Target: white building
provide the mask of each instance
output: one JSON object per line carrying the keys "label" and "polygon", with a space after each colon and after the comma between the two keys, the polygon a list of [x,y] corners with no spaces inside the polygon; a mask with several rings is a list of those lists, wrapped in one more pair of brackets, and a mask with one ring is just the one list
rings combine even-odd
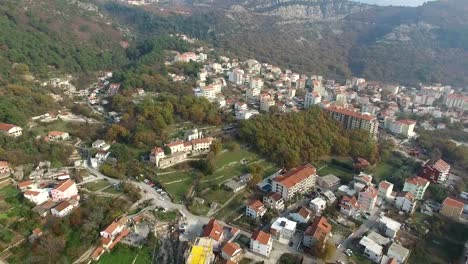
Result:
{"label": "white building", "polygon": [[255,232],[252,235],[250,242],[250,250],[255,253],[261,255],[265,257],[269,257],[271,251],[273,246],[273,242],[270,234],[266,233],[262,231],[259,230]]}
{"label": "white building", "polygon": [[92,148],[99,149],[106,151],[109,150],[110,146],[111,145],[109,145],[103,140],[97,140],[92,143]]}
{"label": "white building", "polygon": [[308,108],[314,105],[321,103],[322,99],[321,95],[319,93],[315,92],[307,92],[305,98],[304,103],[304,107],[307,108]]}
{"label": "white building", "polygon": [[274,178],[272,182],[272,191],[280,194],[283,198],[286,201],[292,198],[294,195],[304,193],[310,190],[315,186],[316,178],[316,169],[310,164],[306,164],[308,165],[301,166],[291,170]]}
{"label": "white building", "polygon": [[392,200],[392,193],[394,185],[391,183],[387,181],[381,181],[379,184],[378,190],[379,192],[378,196],[383,199],[388,200]]}
{"label": "white building", "polygon": [[377,200],[378,195],[378,191],[372,186],[367,186],[359,192],[358,201],[359,202],[361,211],[367,212],[371,212],[374,208]]}
{"label": "white building", "polygon": [[359,216],[360,212],[360,207],[356,197],[352,196],[350,196],[344,195],[340,203],[340,212],[345,215],[349,217],[357,218]]}
{"label": "white building", "polygon": [[263,90],[264,83],[262,78],[258,78],[258,77],[256,78],[252,78],[249,85],[250,89],[252,89],[260,91],[262,88]]}
{"label": "white building", "polygon": [[255,99],[260,95],[261,89],[255,88],[250,88],[246,90],[246,95],[248,99],[253,100]]}
{"label": "white building", "polygon": [[269,111],[270,107],[275,105],[275,101],[274,100],[271,96],[270,94],[266,93],[261,95],[260,96],[260,110],[267,112]]}
{"label": "white building", "polygon": [[37,190],[28,190],[25,192],[24,193],[24,197],[36,204],[41,204],[48,200],[49,198],[49,192],[45,190],[39,189]]}
{"label": "white building", "polygon": [[360,245],[365,248],[364,249],[364,255],[370,259],[372,261],[376,263],[379,263],[381,258],[382,258],[383,252],[383,247],[378,244],[377,243],[366,236],[365,236],[360,240],[359,245]]}
{"label": "white building", "polygon": [[256,110],[248,109],[250,110],[245,110],[237,111],[235,115],[236,119],[239,120],[247,120],[251,118],[252,116],[260,114],[257,110]]}
{"label": "white building", "polygon": [[309,204],[310,208],[311,208],[317,213],[321,212],[325,209],[327,204],[325,200],[320,197],[317,197],[312,200],[311,200]]}
{"label": "white building", "polygon": [[10,124],[2,123],[0,123],[0,133],[2,133],[8,136],[14,137],[18,137],[22,135],[22,128],[18,126]]}
{"label": "white building", "polygon": [[284,209],[284,201],[282,197],[279,193],[273,192],[272,192],[267,195],[263,197],[263,202],[265,205],[267,207],[271,209],[280,211]]}
{"label": "white building", "polygon": [[228,76],[229,82],[230,82],[237,85],[243,85],[244,83],[244,71],[241,69],[237,69],[239,68],[235,69],[231,72],[230,72]]}
{"label": "white building", "polygon": [[397,120],[396,121],[389,118],[385,121],[385,125],[386,127],[391,133],[401,135],[405,137],[411,137],[415,136],[414,127],[415,129],[416,121],[407,119]]}
{"label": "white building", "polygon": [[401,264],[406,263],[410,253],[410,251],[402,246],[394,242],[389,247],[386,255],[390,258],[392,258],[396,260],[398,264]]}
{"label": "white building", "polygon": [[54,217],[58,217],[61,218],[66,216],[70,214],[75,206],[71,203],[68,201],[64,201],[52,209],[51,208],[51,213]]}
{"label": "white building", "polygon": [[183,141],[179,140],[178,141],[174,141],[166,145],[166,146],[170,148],[172,154],[179,152],[184,152],[185,150],[185,146]]}
{"label": "white building", "polygon": [[301,206],[295,211],[291,213],[290,214],[290,218],[295,221],[299,223],[308,223],[311,219],[312,215],[313,216],[311,211],[305,207],[303,206]]}
{"label": "white building", "polygon": [[290,240],[291,239],[292,239],[296,230],[296,227],[297,223],[288,219],[283,217],[278,217],[273,223],[270,229],[271,234],[281,243],[284,244],[288,244]]}
{"label": "white building", "polygon": [[380,226],[381,230],[385,233],[385,235],[391,238],[395,238],[397,233],[400,229],[402,224],[392,219],[385,216],[381,216],[378,220],[379,228]]}
{"label": "white building", "polygon": [[263,203],[258,200],[255,200],[251,202],[246,206],[246,216],[252,218],[259,218],[263,216],[266,212],[267,210],[264,205]]}
{"label": "white building", "polygon": [[395,206],[396,208],[409,214],[412,214],[415,210],[417,201],[415,196],[410,192],[400,192],[396,197],[395,202]]}

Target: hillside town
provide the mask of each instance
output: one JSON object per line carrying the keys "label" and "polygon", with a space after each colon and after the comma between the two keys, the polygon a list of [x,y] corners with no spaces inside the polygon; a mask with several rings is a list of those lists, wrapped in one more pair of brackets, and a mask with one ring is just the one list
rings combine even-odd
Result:
{"label": "hillside town", "polygon": [[[145,152],[135,151],[140,157],[134,166],[129,170],[118,167],[116,171],[133,176],[123,179],[108,172],[125,157],[117,147],[125,142],[120,139],[106,140],[105,135],[85,141],[72,135],[73,131],[54,129],[43,131],[37,139],[45,144],[67,146],[74,149],[70,164],[52,165],[50,161],[40,160],[30,169],[10,165],[14,160],[0,160],[0,185],[18,193],[34,206],[30,209],[42,220],[29,231],[30,243],[45,235],[43,228],[51,218],[79,217],[78,210],[85,201],[95,196],[104,199],[123,199],[132,201],[125,210],[113,212],[111,220],[92,227],[98,238],[75,263],[99,262],[108,255],[112,255],[123,245],[139,250],[152,236],[165,241],[159,246],[170,248],[168,255],[158,252],[158,259],[175,258],[177,262],[151,262],[199,264],[224,263],[277,263],[280,259],[289,258],[292,263],[362,263],[399,264],[408,263],[416,250],[432,229],[434,221],[439,225],[468,224],[468,192],[457,187],[466,180],[466,172],[456,168],[442,155],[432,156],[414,142],[420,130],[440,131],[456,124],[467,124],[468,96],[455,87],[439,84],[412,87],[368,81],[362,78],[352,78],[344,81],[330,80],[318,75],[301,74],[253,59],[243,60],[217,55],[212,51],[200,47],[193,51],[182,53],[170,50],[167,65],[196,63],[201,66],[196,78],[180,74],[171,74],[172,82],[194,81],[193,95],[215,104],[228,117],[229,123],[206,127],[196,124],[176,124],[173,132]],[[282,168],[251,152],[250,146],[241,143],[229,148],[226,139],[238,133],[238,123],[270,113],[278,114],[306,111],[319,108],[346,130],[365,130],[372,140],[395,142],[391,154],[401,157],[400,167],[415,164],[415,169],[402,178],[392,177],[398,168],[391,166],[388,177],[377,176],[366,159],[355,159],[348,168],[338,170],[339,164],[310,162],[293,168]],[[123,112],[109,111],[109,100],[122,93],[122,84],[114,81],[112,72],[105,72],[93,87],[68,94],[76,103],[89,106],[100,119],[71,114],[67,109],[33,118],[28,126],[0,123],[0,131],[7,140],[15,141],[34,128],[57,122],[69,122],[117,124],[129,121]],[[212,155],[219,164],[210,177],[198,179],[195,171],[210,166],[199,162]],[[137,89],[131,96],[135,105],[141,104],[146,96],[159,96],[142,88]],[[266,168],[257,182],[253,167],[260,164]],[[443,196],[438,201],[428,193],[431,187],[441,191]],[[462,255],[455,257],[462,259],[468,251],[468,244],[464,244]],[[188,36],[176,36],[184,41],[192,42]],[[133,5],[152,1],[127,1]],[[65,81],[61,89],[69,90],[70,86]],[[130,193],[136,193],[137,199],[129,199]],[[213,150],[222,143],[217,155]],[[435,238],[433,243],[446,243]],[[188,193],[188,201],[180,201]],[[454,140],[457,145],[468,144]]]}

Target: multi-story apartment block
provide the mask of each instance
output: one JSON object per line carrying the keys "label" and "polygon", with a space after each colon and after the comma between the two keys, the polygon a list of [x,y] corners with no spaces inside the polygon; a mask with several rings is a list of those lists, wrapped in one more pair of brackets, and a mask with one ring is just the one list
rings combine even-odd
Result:
{"label": "multi-story apartment block", "polygon": [[231,72],[230,71],[228,78],[229,76],[229,82],[230,82],[237,85],[243,85],[244,83],[244,71],[241,69],[237,69],[239,68],[235,69]]}
{"label": "multi-story apartment block", "polygon": [[416,176],[408,179],[405,182],[403,189],[404,192],[409,192],[413,194],[416,198],[418,200],[422,200],[424,196],[424,194],[429,185],[429,181],[421,177]]}
{"label": "multi-story apartment block", "polygon": [[449,174],[450,169],[450,165],[445,162],[444,160],[440,159],[436,161],[429,161],[425,164],[424,165],[421,173],[420,176],[432,182],[433,183],[442,183],[446,182],[447,179]]}
{"label": "multi-story apartment block", "polygon": [[373,210],[377,200],[378,193],[379,193],[377,189],[376,189],[372,186],[366,186],[359,192],[358,201],[359,202],[361,211],[369,212]]}
{"label": "multi-story apartment block", "polygon": [[314,187],[316,182],[316,169],[311,164],[308,164],[295,168],[284,174],[280,175],[273,179],[272,186],[272,191],[278,193],[282,196],[285,201],[291,198],[296,194],[300,193],[304,193],[308,191]]}
{"label": "multi-story apartment block", "polygon": [[322,100],[321,96],[319,93],[313,92],[308,92],[305,97],[304,103],[304,107],[307,108],[311,107],[314,105],[319,104]]}
{"label": "multi-story apartment block", "polygon": [[407,119],[397,120],[387,119],[385,123],[386,128],[392,133],[401,135],[405,137],[412,137],[415,135],[414,128],[416,124],[416,121]]}
{"label": "multi-story apartment block", "polygon": [[267,93],[260,95],[260,110],[267,112],[268,112],[271,106],[275,105],[275,102],[271,95]]}
{"label": "multi-story apartment block", "polygon": [[378,121],[375,116],[361,113],[350,110],[346,108],[335,106],[331,106],[323,108],[331,117],[342,124],[345,129],[360,129],[365,130],[369,132],[371,136],[376,137],[378,130]]}

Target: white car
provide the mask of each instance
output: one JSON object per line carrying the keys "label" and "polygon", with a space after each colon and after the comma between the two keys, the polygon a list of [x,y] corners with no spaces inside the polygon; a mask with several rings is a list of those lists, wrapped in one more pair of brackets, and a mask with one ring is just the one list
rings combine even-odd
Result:
{"label": "white car", "polygon": [[351,249],[347,249],[345,252],[345,254],[349,257],[351,257],[353,253]]}

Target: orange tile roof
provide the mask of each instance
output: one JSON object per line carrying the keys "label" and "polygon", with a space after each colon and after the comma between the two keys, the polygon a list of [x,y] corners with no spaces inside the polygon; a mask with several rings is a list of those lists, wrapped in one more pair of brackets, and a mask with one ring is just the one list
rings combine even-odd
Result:
{"label": "orange tile roof", "polygon": [[341,207],[349,208],[349,206],[345,204],[348,204],[353,207],[357,209],[358,207],[359,209],[359,204],[356,198],[357,197],[351,196],[353,197],[347,196],[343,196],[343,197],[340,204]]}
{"label": "orange tile roof", "polygon": [[51,131],[47,134],[50,136],[60,136],[64,134],[65,134],[65,132],[57,131]]}
{"label": "orange tile roof", "polygon": [[29,186],[33,184],[34,183],[30,180],[26,180],[28,181],[19,182],[18,185],[18,187],[21,188]]}
{"label": "orange tile roof", "polygon": [[8,161],[0,161],[0,167],[9,167],[9,165]]}
{"label": "orange tile roof", "polygon": [[447,197],[443,202],[443,206],[448,206],[448,207],[461,209],[463,210],[465,204],[462,202],[454,199],[450,197]]}
{"label": "orange tile roof", "polygon": [[59,212],[61,212],[70,206],[72,205],[67,201],[64,201],[54,208],[56,210]]}
{"label": "orange tile roof", "polygon": [[231,242],[229,242],[225,244],[222,249],[222,252],[226,253],[228,256],[232,257],[236,252],[237,251],[241,249],[239,245],[237,243]]}
{"label": "orange tile roof", "polygon": [[39,194],[42,192],[29,190],[25,192],[24,195],[35,196],[39,195]]}
{"label": "orange tile roof", "polygon": [[252,200],[254,201],[251,201],[248,205],[250,208],[256,211],[259,211],[262,207],[263,209],[264,205],[261,201],[257,200]]}
{"label": "orange tile roof", "polygon": [[395,258],[391,258],[391,260],[390,258],[386,264],[398,264],[398,262]]}
{"label": "orange tile roof", "polygon": [[206,143],[210,143],[214,140],[213,139],[212,137],[209,137],[205,138],[195,139],[191,140],[192,145],[193,144]]}
{"label": "orange tile roof", "polygon": [[50,209],[55,206],[56,203],[51,200],[49,200],[47,201],[40,206],[43,207],[45,209]]}
{"label": "orange tile roof", "polygon": [[104,248],[101,246],[99,246],[99,248],[98,246],[92,254],[92,258],[93,260],[97,260],[103,253],[104,252]]}
{"label": "orange tile roof", "polygon": [[176,141],[174,141],[170,143],[167,144],[168,147],[171,147],[179,145],[184,144],[184,142],[180,140]]}
{"label": "orange tile roof", "polygon": [[112,241],[113,240],[109,237],[110,238],[101,237],[101,241],[103,246],[109,246]]}
{"label": "orange tile roof", "polygon": [[302,206],[298,209],[297,213],[303,217],[304,218],[306,218],[310,216],[311,213],[312,212],[303,206]]}
{"label": "orange tile roof", "polygon": [[252,235],[251,239],[257,241],[262,244],[267,245],[271,238],[271,235],[267,233],[260,230],[256,230]]}
{"label": "orange tile roof", "polygon": [[222,239],[223,233],[223,228],[213,217],[205,227],[202,234],[202,237],[208,237],[214,239],[215,241],[219,241]]}
{"label": "orange tile roof", "polygon": [[286,173],[275,178],[274,177],[274,181],[278,182],[285,186],[285,187],[290,188],[303,181],[312,175],[315,175],[316,171],[315,167],[314,167],[310,164],[306,164],[306,165],[298,167]]}
{"label": "orange tile roof", "polygon": [[432,166],[439,171],[444,172],[442,171],[446,171],[450,169],[450,165],[445,162],[444,160],[440,159],[436,161]]}
{"label": "orange tile roof", "polygon": [[321,216],[314,218],[314,221],[311,226],[310,226],[306,229],[305,234],[307,236],[312,236],[318,240],[323,242],[328,235],[330,234],[332,227],[326,218],[322,216]]}
{"label": "orange tile roof", "polygon": [[361,191],[361,193],[367,193],[370,197],[375,198],[377,197],[378,193],[378,191],[372,186],[368,186],[364,187]]}
{"label": "orange tile roof", "polygon": [[419,186],[423,186],[429,183],[429,181],[421,177],[417,176],[413,177],[412,177],[406,180],[406,182],[410,184]]}
{"label": "orange tile roof", "polygon": [[400,192],[399,194],[398,192],[398,197],[403,197],[407,198],[407,199],[412,201],[416,199],[416,197],[410,192]]}
{"label": "orange tile roof", "polygon": [[126,236],[131,232],[127,229],[124,229],[114,240],[112,244],[109,246],[109,250],[110,250],[117,244]]}
{"label": "orange tile roof", "polygon": [[75,182],[69,179],[59,184],[55,189],[56,190],[61,191],[59,192],[64,192],[69,189],[69,188],[75,184]]}
{"label": "orange tile roof", "polygon": [[325,110],[327,110],[331,112],[339,113],[345,115],[354,117],[359,119],[363,119],[369,121],[374,120],[375,118],[375,116],[363,114],[341,107],[335,106],[331,105],[333,106],[326,107]]}
{"label": "orange tile roof", "polygon": [[38,235],[42,234],[42,230],[39,228],[35,228],[32,232],[33,234]]}
{"label": "orange tile roof", "polygon": [[151,150],[151,154],[165,153],[164,152],[164,150],[160,147],[156,147]]}
{"label": "orange tile roof", "polygon": [[10,130],[15,127],[17,126],[15,125],[3,123],[0,123],[0,131],[8,132]]}
{"label": "orange tile roof", "polygon": [[275,201],[278,201],[282,199],[282,197],[279,193],[275,192],[270,192],[268,195],[269,198]]}
{"label": "orange tile roof", "polygon": [[392,184],[386,181],[383,181],[379,183],[379,188],[386,189],[388,189]]}
{"label": "orange tile roof", "polygon": [[116,221],[113,222],[103,231],[109,234],[111,234],[120,226],[124,225],[127,220],[127,218],[125,217],[123,217]]}

